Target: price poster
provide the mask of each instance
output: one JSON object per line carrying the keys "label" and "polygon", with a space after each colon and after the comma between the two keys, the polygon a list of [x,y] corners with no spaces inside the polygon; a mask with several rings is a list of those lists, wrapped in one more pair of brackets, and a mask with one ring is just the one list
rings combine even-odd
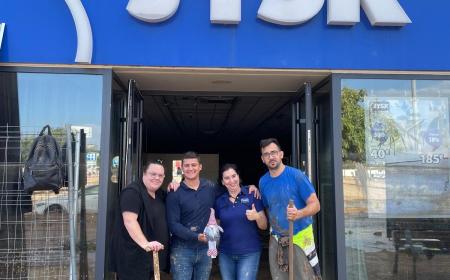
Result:
{"label": "price poster", "polygon": [[365,121],[366,131],[366,159],[368,165],[380,165],[411,162],[428,165],[439,165],[448,160],[449,134],[448,105],[447,98],[432,97],[434,98],[399,98],[395,99],[391,98],[387,99],[377,98],[366,98],[366,116]]}
{"label": "price poster", "polygon": [[[365,99],[365,120],[366,162],[368,167],[384,170],[383,189],[384,187],[386,215],[390,217],[415,218],[445,217],[450,216],[449,209],[450,202],[449,181],[449,160],[448,156],[449,140],[448,99],[439,97],[401,98],[378,98],[370,97]],[[367,199],[380,200],[380,196]],[[370,189],[367,194],[370,196]]]}

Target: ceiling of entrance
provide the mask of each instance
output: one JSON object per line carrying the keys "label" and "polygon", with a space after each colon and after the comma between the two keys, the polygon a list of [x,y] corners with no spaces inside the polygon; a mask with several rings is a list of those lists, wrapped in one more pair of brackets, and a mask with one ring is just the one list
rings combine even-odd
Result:
{"label": "ceiling of entrance", "polygon": [[245,149],[245,143],[255,147],[255,141],[263,137],[275,136],[280,138],[289,137],[291,129],[291,101],[302,89],[304,83],[310,81],[314,87],[326,78],[328,73],[318,72],[243,70],[238,71],[219,69],[184,69],[180,70],[160,69],[145,70],[127,69],[117,69],[115,72],[122,85],[116,84],[115,88],[125,91],[129,79],[135,80],[144,98],[144,133],[143,142],[144,152],[155,149],[160,151],[169,150],[182,152],[191,149],[199,151],[215,151],[221,143],[226,143],[230,148],[239,149]]}
{"label": "ceiling of entrance", "polygon": [[135,68],[126,67],[113,69],[123,85],[127,85],[129,79],[134,79],[141,91],[186,91],[219,92],[295,92],[299,90],[305,82],[310,81],[314,87],[318,83],[328,76],[331,72],[323,70],[284,70],[246,69],[176,68]]}

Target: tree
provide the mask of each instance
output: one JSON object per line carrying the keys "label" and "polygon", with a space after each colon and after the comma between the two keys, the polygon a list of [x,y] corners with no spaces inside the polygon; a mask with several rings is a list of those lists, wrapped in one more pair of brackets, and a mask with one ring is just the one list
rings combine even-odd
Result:
{"label": "tree", "polygon": [[352,161],[365,162],[365,122],[364,99],[366,95],[365,90],[359,90],[347,88],[346,87],[342,89],[342,103],[341,107],[342,113],[342,149],[344,162],[347,161]]}

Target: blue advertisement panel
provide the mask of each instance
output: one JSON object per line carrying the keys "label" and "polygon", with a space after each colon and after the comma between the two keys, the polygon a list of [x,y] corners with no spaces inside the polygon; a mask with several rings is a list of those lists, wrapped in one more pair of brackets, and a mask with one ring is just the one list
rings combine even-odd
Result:
{"label": "blue advertisement panel", "polygon": [[[90,63],[112,65],[210,67],[287,68],[332,69],[426,70],[450,70],[450,36],[446,36],[450,20],[448,13],[450,9],[450,1],[444,0],[427,1],[385,0],[381,1],[353,0],[317,0],[313,1],[295,0],[296,6],[290,11],[294,17],[303,15],[303,24],[280,25],[278,15],[269,15],[274,10],[289,10],[289,7],[279,7],[283,1],[267,0],[260,1],[202,0],[171,0],[164,1],[140,0],[143,6],[136,5],[137,14],[148,2],[157,5],[172,3],[178,4],[173,14],[157,23],[151,23],[138,19],[139,15],[132,16],[126,9],[130,2],[139,0],[54,1],[1,0],[0,5],[0,22],[6,26],[0,51],[0,62],[49,63],[75,63],[77,50],[77,34],[72,13],[82,4],[90,24],[92,35],[92,49]],[[374,26],[370,17],[378,13],[382,18],[385,8],[377,5],[393,5],[398,3],[411,22],[402,26]],[[353,25],[337,25],[327,24],[336,16],[342,18],[349,16],[347,7],[354,7],[361,20]],[[210,19],[229,9],[236,13],[240,7],[240,14],[235,15],[239,24],[215,24]],[[350,4],[360,2],[363,8]]]}

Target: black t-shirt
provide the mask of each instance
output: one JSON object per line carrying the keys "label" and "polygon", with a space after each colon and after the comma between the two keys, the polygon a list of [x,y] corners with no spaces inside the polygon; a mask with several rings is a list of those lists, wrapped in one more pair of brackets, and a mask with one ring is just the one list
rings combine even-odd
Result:
{"label": "black t-shirt", "polygon": [[134,279],[132,280],[143,279],[148,280],[153,271],[153,261],[152,252],[147,252],[134,242],[128,233],[123,222],[122,213],[126,211],[138,214],[138,222],[144,234],[149,241],[157,241],[163,244],[165,249],[159,252],[159,258],[160,270],[168,271],[169,243],[169,233],[167,225],[165,203],[166,193],[161,190],[157,190],[155,198],[152,198],[147,192],[142,182],[138,183],[132,183],[123,190],[120,197],[120,205],[116,220],[116,225],[114,234],[113,263],[112,261],[113,270],[117,272],[120,279]]}

